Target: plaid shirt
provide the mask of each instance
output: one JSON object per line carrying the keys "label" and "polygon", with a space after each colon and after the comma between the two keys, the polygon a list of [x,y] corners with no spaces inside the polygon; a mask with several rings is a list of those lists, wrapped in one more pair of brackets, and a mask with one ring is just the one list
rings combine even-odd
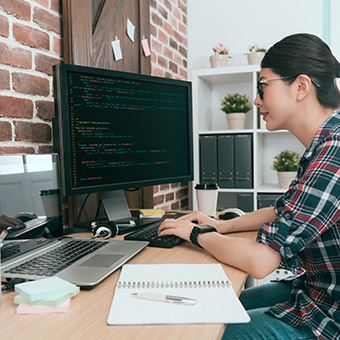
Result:
{"label": "plaid shirt", "polygon": [[293,286],[289,301],[272,306],[269,311],[275,316],[293,327],[304,325],[310,328],[319,339],[333,340],[340,339],[340,176],[340,110],[326,120],[319,129],[310,146],[305,152],[300,161],[296,178],[292,182],[287,192],[278,198],[275,204],[275,209],[278,217],[274,221],[263,224],[258,233],[257,241],[266,244],[280,253],[282,266],[297,274],[293,282]]}

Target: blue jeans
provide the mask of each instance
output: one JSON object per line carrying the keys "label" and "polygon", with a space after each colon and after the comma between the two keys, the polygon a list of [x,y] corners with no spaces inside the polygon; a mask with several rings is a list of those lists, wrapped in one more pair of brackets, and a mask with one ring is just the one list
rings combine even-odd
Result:
{"label": "blue jeans", "polygon": [[240,297],[241,302],[248,313],[251,319],[250,323],[234,324],[228,325],[224,334],[221,340],[318,340],[310,328],[303,326],[296,328],[290,326],[268,313],[265,313],[269,308],[277,303],[287,301],[289,297],[291,289],[291,282],[273,282],[268,284],[253,287],[243,290]]}

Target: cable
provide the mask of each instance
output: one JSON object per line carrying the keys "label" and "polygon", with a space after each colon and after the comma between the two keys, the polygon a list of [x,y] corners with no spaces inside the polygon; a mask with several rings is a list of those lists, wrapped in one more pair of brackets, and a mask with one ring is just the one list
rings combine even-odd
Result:
{"label": "cable", "polygon": [[14,278],[9,281],[2,287],[2,291],[10,290],[14,288],[15,285],[21,283],[25,282],[25,279],[19,278]]}

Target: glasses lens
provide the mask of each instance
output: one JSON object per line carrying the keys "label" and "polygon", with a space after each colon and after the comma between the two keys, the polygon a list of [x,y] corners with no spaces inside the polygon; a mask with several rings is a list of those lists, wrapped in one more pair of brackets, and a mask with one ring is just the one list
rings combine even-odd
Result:
{"label": "glasses lens", "polygon": [[259,94],[261,100],[263,100],[263,89],[262,84],[260,80],[258,80],[257,85],[258,94]]}

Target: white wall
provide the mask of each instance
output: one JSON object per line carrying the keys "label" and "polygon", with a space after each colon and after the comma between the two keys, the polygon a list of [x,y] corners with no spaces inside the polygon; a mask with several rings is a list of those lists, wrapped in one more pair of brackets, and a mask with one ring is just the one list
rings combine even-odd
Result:
{"label": "white wall", "polygon": [[[276,42],[290,34],[301,32],[313,33],[323,38],[323,0],[188,0],[188,63],[189,69],[210,67],[209,62],[209,56],[213,54],[212,48],[219,43],[224,43],[230,50],[231,58],[230,65],[248,64],[244,53],[248,52],[248,47],[255,44],[268,48]],[[340,26],[336,18],[340,10],[340,0],[331,0],[331,28],[330,45],[334,47],[333,52],[340,59]]]}

